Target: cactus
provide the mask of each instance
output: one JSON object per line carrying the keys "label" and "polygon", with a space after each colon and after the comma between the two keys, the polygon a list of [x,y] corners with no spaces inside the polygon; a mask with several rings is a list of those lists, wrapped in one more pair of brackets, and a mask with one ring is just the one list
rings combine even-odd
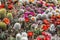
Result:
{"label": "cactus", "polygon": [[9,36],[7,40],[17,40],[12,36],[10,34],[10,38]]}
{"label": "cactus", "polygon": [[47,17],[47,15],[46,14],[42,14],[42,19],[46,19]]}
{"label": "cactus", "polygon": [[17,34],[16,35],[16,40],[21,40],[21,34],[19,33]]}
{"label": "cactus", "polygon": [[21,40],[28,40],[27,33],[26,32],[22,32],[22,35]]}
{"label": "cactus", "polygon": [[42,14],[39,14],[35,17],[38,19],[42,19]]}
{"label": "cactus", "polygon": [[13,28],[16,30],[22,29],[21,28],[21,24],[19,23],[15,23]]}
{"label": "cactus", "polygon": [[58,25],[56,26],[57,30],[60,30],[60,25]]}
{"label": "cactus", "polygon": [[0,18],[3,19],[6,15],[6,9],[0,9]]}
{"label": "cactus", "polygon": [[7,16],[10,20],[13,19],[12,13],[8,13]]}
{"label": "cactus", "polygon": [[41,33],[40,29],[36,29],[35,31],[34,29],[34,35],[35,33],[34,38],[35,38],[39,35],[41,35]]}
{"label": "cactus", "polygon": [[0,28],[3,28],[1,29],[6,30],[7,27],[5,23],[4,22],[0,22]]}
{"label": "cactus", "polygon": [[6,39],[5,33],[3,31],[0,35],[0,39],[2,40]]}

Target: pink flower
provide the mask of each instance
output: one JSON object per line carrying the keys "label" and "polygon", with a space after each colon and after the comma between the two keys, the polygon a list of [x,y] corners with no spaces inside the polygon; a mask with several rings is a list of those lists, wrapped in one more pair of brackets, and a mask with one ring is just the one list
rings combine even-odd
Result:
{"label": "pink flower", "polygon": [[29,15],[27,14],[31,13],[27,11],[24,13],[24,17],[28,17]]}
{"label": "pink flower", "polygon": [[30,12],[30,13],[33,17],[35,15],[34,12]]}

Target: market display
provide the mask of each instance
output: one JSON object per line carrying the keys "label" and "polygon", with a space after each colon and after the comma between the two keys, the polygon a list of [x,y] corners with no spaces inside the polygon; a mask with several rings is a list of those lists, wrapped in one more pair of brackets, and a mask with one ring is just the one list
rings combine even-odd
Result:
{"label": "market display", "polygon": [[44,0],[46,1],[42,0],[23,0],[25,1],[19,0],[4,0],[6,1],[1,0],[0,3],[0,40],[60,40],[60,3],[59,5],[60,1],[58,0],[59,1],[55,0],[56,1],[52,0]]}

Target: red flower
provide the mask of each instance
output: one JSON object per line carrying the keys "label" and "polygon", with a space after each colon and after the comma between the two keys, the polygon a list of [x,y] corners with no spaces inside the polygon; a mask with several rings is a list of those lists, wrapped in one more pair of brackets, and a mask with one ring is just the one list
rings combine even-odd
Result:
{"label": "red flower", "polygon": [[45,6],[49,6],[48,2],[47,4],[46,2]]}
{"label": "red flower", "polygon": [[43,20],[44,24],[49,24],[48,20],[45,19]]}
{"label": "red flower", "polygon": [[50,25],[43,25],[42,29],[44,30],[48,30],[49,26]]}
{"label": "red flower", "polygon": [[28,36],[31,37],[29,36],[33,36],[33,32],[28,32]]}
{"label": "red flower", "polygon": [[11,9],[13,8],[13,4],[9,4],[8,7],[8,9],[12,10]]}
{"label": "red flower", "polygon": [[39,37],[37,37],[37,40],[43,40]]}
{"label": "red flower", "polygon": [[2,8],[4,8],[4,4],[1,4],[0,6],[0,10]]}
{"label": "red flower", "polygon": [[25,20],[25,22],[29,22],[29,18],[26,17]]}
{"label": "red flower", "polygon": [[50,40],[51,37],[45,32],[42,32],[42,35],[46,36],[44,38],[44,40]]}
{"label": "red flower", "polygon": [[43,39],[45,40],[50,40],[50,38],[48,36]]}

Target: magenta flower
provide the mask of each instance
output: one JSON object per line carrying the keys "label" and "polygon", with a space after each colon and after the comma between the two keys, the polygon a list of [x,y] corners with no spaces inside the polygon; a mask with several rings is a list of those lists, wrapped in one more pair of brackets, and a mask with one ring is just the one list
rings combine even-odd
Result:
{"label": "magenta flower", "polygon": [[31,13],[27,11],[24,13],[24,17],[28,17],[29,15],[27,14]]}
{"label": "magenta flower", "polygon": [[30,13],[33,17],[35,15],[34,12],[30,12]]}

